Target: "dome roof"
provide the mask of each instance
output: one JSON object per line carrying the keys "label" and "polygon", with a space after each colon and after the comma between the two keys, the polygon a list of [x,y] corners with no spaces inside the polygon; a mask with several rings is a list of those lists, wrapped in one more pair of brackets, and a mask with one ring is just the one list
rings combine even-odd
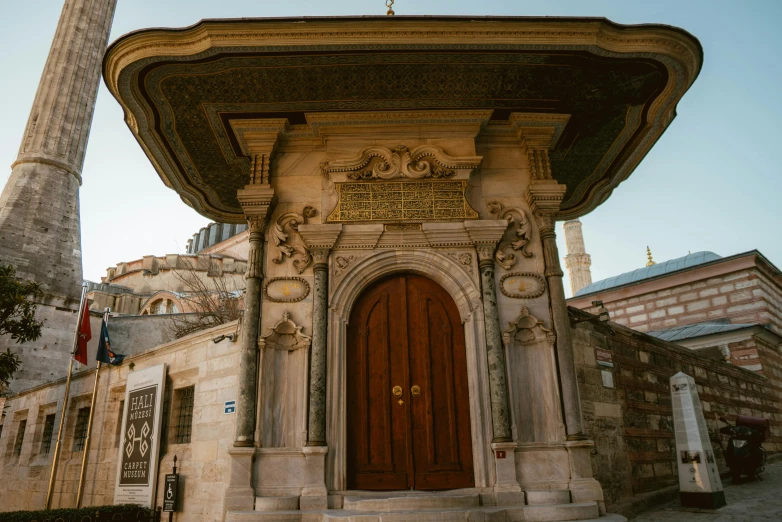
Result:
{"label": "dome roof", "polygon": [[592,283],[579,290],[575,295],[576,297],[604,291],[611,288],[618,287],[639,282],[640,281],[660,276],[721,259],[722,257],[710,251],[702,251],[700,252],[692,253],[685,256],[638,269]]}

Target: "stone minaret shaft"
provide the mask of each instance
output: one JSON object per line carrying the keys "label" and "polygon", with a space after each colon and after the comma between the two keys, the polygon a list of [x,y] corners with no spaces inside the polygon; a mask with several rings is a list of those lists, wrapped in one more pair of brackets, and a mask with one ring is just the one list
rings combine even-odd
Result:
{"label": "stone minaret shaft", "polygon": [[581,223],[578,219],[564,222],[564,229],[566,242],[567,254],[565,257],[565,263],[569,276],[572,295],[575,295],[579,290],[592,283],[591,272],[591,256],[585,252],[585,247]]}
{"label": "stone minaret shaft", "polygon": [[79,189],[86,147],[95,104],[103,54],[106,48],[117,0],[65,0],[55,35],[37,91],[16,161],[12,165],[12,172],[0,198],[0,261],[14,265],[19,276],[39,282],[49,304],[78,300],[82,278],[79,209]]}

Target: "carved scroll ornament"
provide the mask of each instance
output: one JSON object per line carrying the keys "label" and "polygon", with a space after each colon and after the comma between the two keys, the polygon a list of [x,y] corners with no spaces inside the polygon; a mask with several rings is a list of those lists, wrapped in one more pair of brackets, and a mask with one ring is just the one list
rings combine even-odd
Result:
{"label": "carved scroll ornament", "polygon": [[533,253],[526,251],[527,247],[531,240],[532,228],[529,220],[524,210],[516,207],[505,209],[499,202],[493,201],[488,204],[488,209],[491,214],[496,215],[500,219],[505,219],[513,230],[510,239],[507,234],[500,243],[496,251],[495,256],[496,262],[506,270],[510,270],[517,260],[516,256],[512,251],[517,251],[527,258],[533,257]]}
{"label": "carved scroll ornament", "polygon": [[321,165],[322,172],[326,175],[331,172],[347,172],[348,179],[355,180],[381,179],[386,180],[401,178],[419,179],[428,178],[449,178],[454,176],[456,170],[463,169],[473,170],[478,167],[482,157],[451,157],[438,147],[430,145],[423,145],[410,150],[405,146],[400,145],[392,149],[379,146],[373,146],[365,148],[355,157],[349,159],[327,162]]}
{"label": "carved scroll ornament", "polygon": [[504,275],[500,278],[499,287],[502,294],[509,298],[522,299],[530,299],[538,297],[544,294],[546,289],[545,279],[541,275],[531,272],[511,272]]}
{"label": "carved scroll ornament", "polygon": [[312,260],[311,252],[308,247],[297,244],[288,244],[289,237],[292,232],[298,233],[298,226],[304,223],[306,218],[310,218],[314,216],[316,212],[314,208],[310,206],[305,206],[301,215],[294,212],[281,215],[277,220],[274,227],[271,232],[271,237],[278,250],[277,256],[271,260],[277,264],[283,263],[286,257],[292,257],[295,269],[300,274],[308,267]]}

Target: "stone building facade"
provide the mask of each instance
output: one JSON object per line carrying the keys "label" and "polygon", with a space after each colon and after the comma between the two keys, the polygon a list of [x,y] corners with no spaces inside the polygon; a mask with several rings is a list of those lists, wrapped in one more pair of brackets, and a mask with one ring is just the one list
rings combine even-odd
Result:
{"label": "stone building facade", "polygon": [[[113,504],[118,457],[122,447],[120,426],[127,373],[164,363],[168,366],[162,440],[158,482],[171,470],[174,455],[183,478],[181,492],[185,512],[177,517],[181,520],[220,521],[223,517],[222,504],[230,464],[227,452],[233,441],[234,415],[224,415],[224,402],[236,399],[238,344],[227,339],[215,344],[214,339],[237,332],[237,323],[232,323],[167,343],[159,344],[151,351],[129,355],[121,367],[103,366],[100,375],[83,500],[84,507]],[[0,471],[3,477],[0,511],[43,508],[45,504],[64,391],[64,378],[48,384],[28,389],[7,399],[0,399],[5,415],[0,426]],[[72,381],[57,477],[52,502],[52,508],[74,506],[84,448],[84,412],[89,410],[95,375],[94,367],[75,374]],[[163,488],[158,488],[156,505],[162,505]],[[190,399],[190,404],[182,404],[185,397]],[[190,408],[184,416],[183,408]]]}
{"label": "stone building facade", "polygon": [[200,312],[194,294],[227,291],[240,296],[245,286],[244,277],[247,267],[246,260],[219,254],[175,255],[160,256],[149,256],[129,262],[122,262],[108,269],[106,276],[101,279],[101,283],[90,283],[87,295],[91,302],[90,310],[103,311],[107,306],[114,313],[124,315],[150,315]]}

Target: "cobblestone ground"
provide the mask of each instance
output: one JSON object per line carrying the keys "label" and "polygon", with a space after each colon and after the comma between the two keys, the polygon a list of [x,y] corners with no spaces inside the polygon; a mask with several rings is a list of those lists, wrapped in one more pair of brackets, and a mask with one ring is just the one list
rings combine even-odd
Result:
{"label": "cobblestone ground", "polygon": [[632,519],[632,522],[656,522],[660,521],[681,522],[721,522],[782,521],[782,461],[768,465],[762,476],[763,481],[743,482],[733,486],[730,478],[724,479],[723,484],[725,488],[727,505],[719,510],[695,510],[681,508],[678,501],[665,505],[656,510],[646,512]]}

